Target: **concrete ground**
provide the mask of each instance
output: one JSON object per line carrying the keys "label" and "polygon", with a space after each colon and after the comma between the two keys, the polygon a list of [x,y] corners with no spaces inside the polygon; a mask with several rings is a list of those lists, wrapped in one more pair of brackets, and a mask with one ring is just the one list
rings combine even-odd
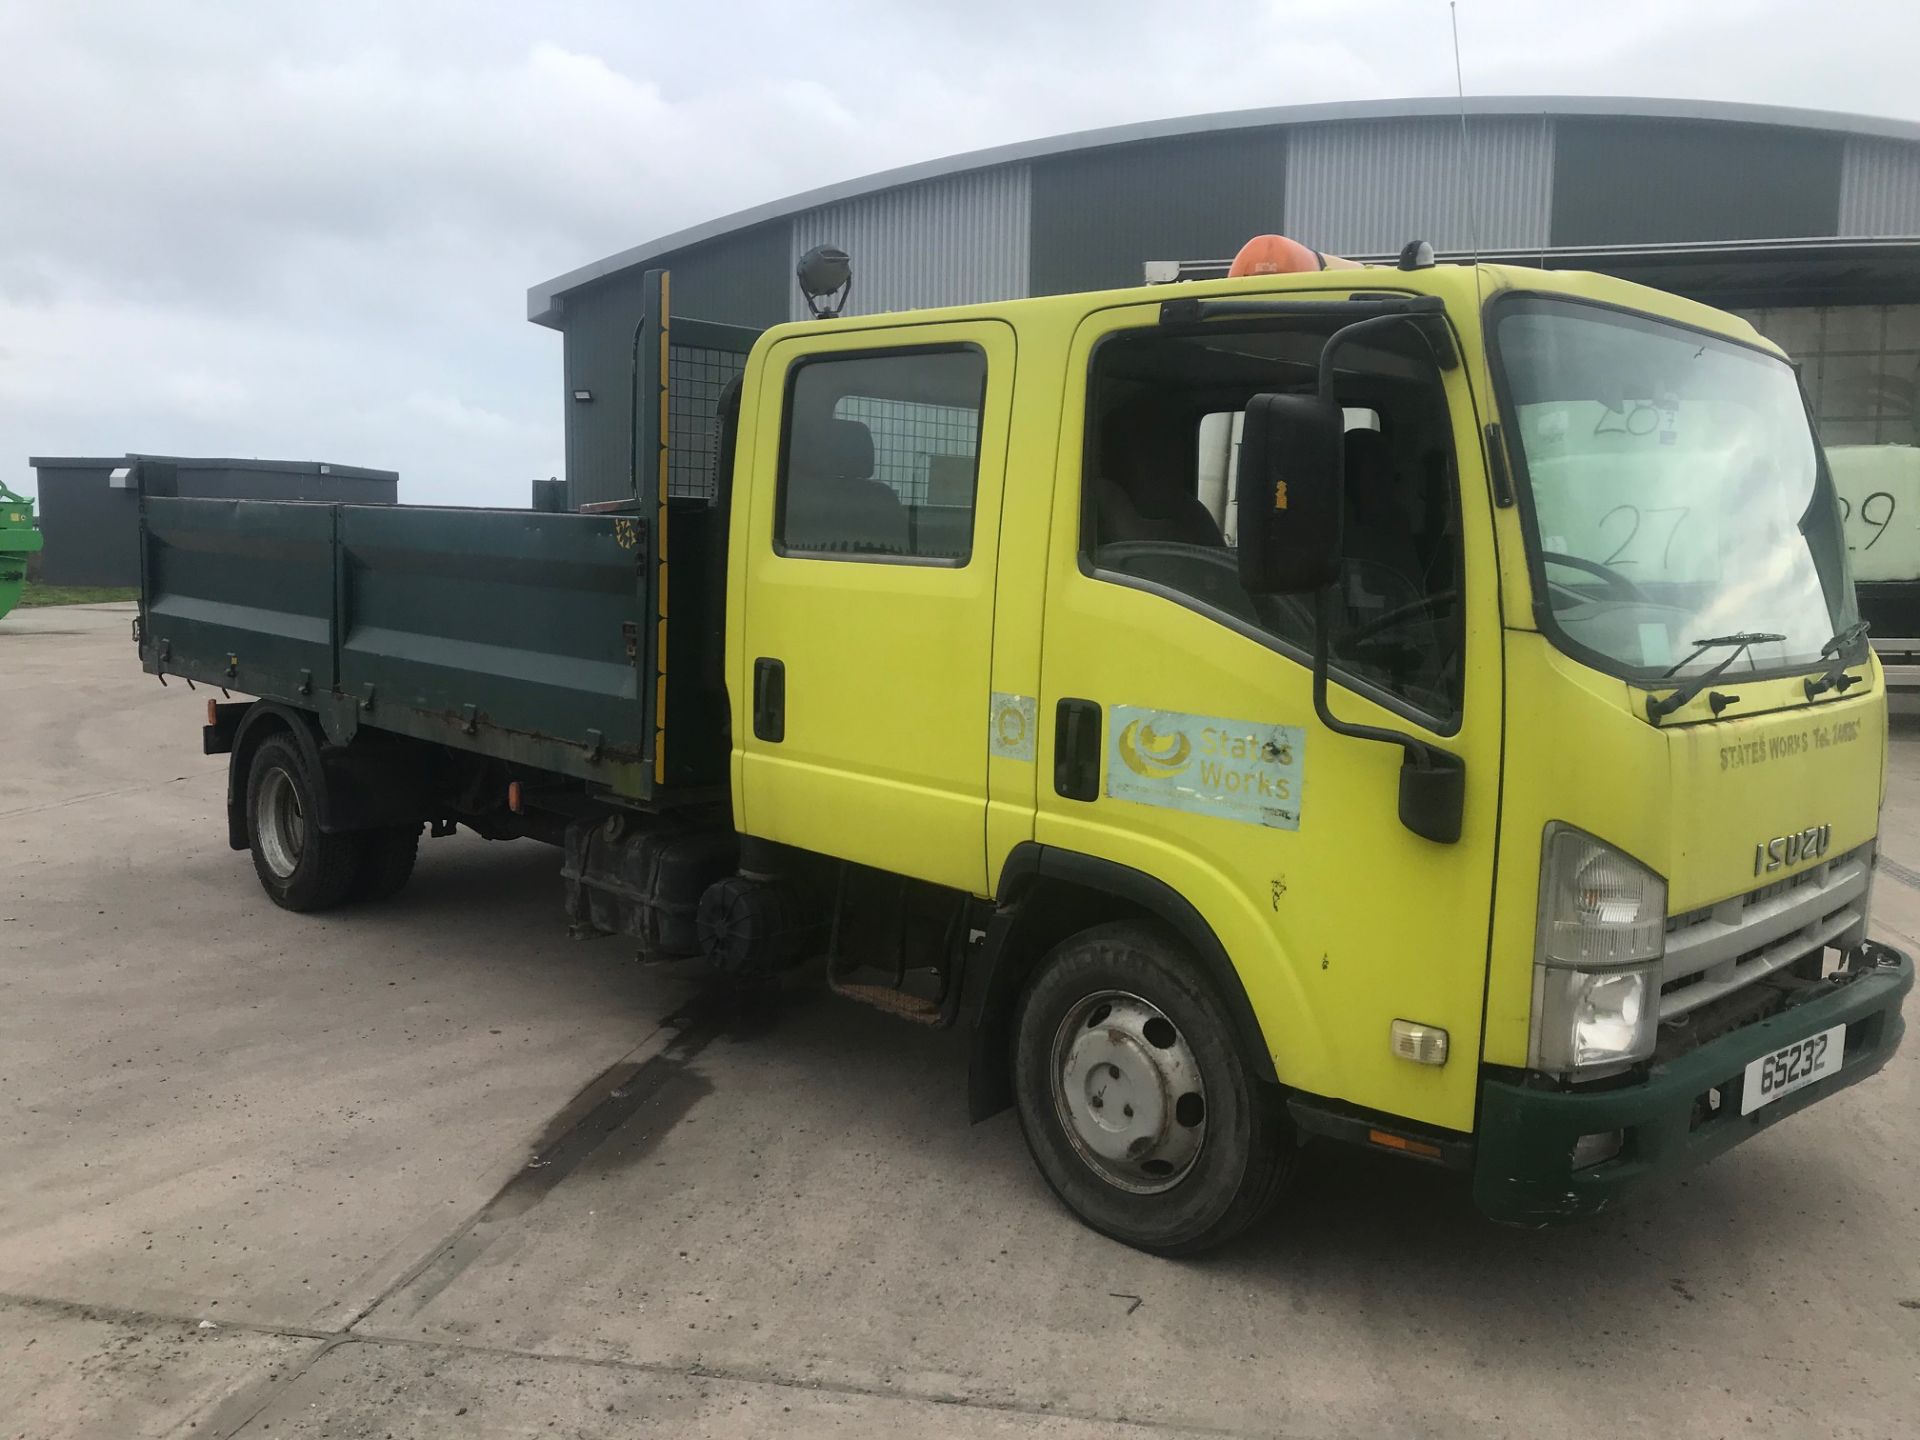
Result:
{"label": "concrete ground", "polygon": [[[21,612],[0,622],[0,1437],[1023,1435],[1893,1436],[1920,1427],[1920,1047],[1910,1045],[1882,1075],[1611,1217],[1546,1233],[1503,1231],[1480,1221],[1450,1177],[1344,1150],[1321,1152],[1280,1214],[1247,1241],[1198,1262],[1154,1261],[1072,1222],[1036,1178],[1011,1117],[965,1124],[962,1044],[837,1000],[801,1000],[742,1015],[703,1002],[690,974],[638,966],[621,942],[567,939],[551,851],[461,838],[429,843],[415,884],[389,905],[306,919],[275,910],[223,836],[223,760],[199,755],[202,695],[140,675],[120,607]],[[1876,929],[1920,947],[1920,728],[1896,740]]]}

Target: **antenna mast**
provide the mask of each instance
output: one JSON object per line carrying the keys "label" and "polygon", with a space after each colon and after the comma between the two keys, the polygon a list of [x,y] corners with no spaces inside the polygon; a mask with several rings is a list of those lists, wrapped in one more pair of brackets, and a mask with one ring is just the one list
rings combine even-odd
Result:
{"label": "antenna mast", "polygon": [[1456,75],[1456,92],[1461,135],[1461,167],[1463,178],[1463,200],[1467,214],[1474,264],[1479,265],[1481,242],[1477,211],[1476,195],[1470,171],[1471,159],[1457,18],[1457,0],[1449,0],[1449,10]]}

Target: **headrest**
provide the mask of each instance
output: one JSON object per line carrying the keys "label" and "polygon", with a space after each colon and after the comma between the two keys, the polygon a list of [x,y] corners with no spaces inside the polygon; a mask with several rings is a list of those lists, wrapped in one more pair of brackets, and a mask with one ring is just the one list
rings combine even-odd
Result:
{"label": "headrest", "polygon": [[1365,427],[1346,431],[1344,439],[1344,495],[1349,518],[1366,524],[1403,526],[1405,522],[1400,510],[1396,466],[1391,446],[1380,432]]}
{"label": "headrest", "polygon": [[1120,486],[1143,516],[1162,519],[1173,511],[1182,497],[1191,495],[1196,454],[1193,441],[1168,415],[1136,404],[1109,411],[1102,424],[1100,466],[1102,477]]}
{"label": "headrest", "polygon": [[1394,466],[1391,448],[1383,434],[1370,428],[1356,428],[1346,431],[1344,438],[1344,459],[1346,484],[1351,488],[1369,490],[1392,485]]}
{"label": "headrest", "polygon": [[873,475],[875,451],[871,432],[865,423],[828,416],[816,415],[796,422],[792,451],[796,465],[810,475],[842,479],[868,479]]}

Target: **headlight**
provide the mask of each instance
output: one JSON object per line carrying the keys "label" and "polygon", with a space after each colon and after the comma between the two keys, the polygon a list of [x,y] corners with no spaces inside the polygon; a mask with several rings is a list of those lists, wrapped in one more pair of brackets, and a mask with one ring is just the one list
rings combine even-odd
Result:
{"label": "headlight", "polygon": [[1574,828],[1553,821],[1544,836],[1537,934],[1530,1064],[1539,1069],[1568,1076],[1646,1059],[1653,1051],[1658,1025],[1658,963],[1664,952],[1666,893],[1664,881],[1624,853]]}
{"label": "headlight", "polygon": [[1646,1058],[1654,1048],[1658,1019],[1657,967],[1639,967],[1601,972],[1541,967],[1536,972],[1537,1010],[1533,1062],[1537,1069],[1568,1075]]}

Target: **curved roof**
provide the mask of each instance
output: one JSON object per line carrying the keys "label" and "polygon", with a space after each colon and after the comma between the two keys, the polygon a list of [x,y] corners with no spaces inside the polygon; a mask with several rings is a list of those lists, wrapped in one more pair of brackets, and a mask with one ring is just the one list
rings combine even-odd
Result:
{"label": "curved roof", "polygon": [[1458,116],[1463,108],[1468,116],[1564,116],[1661,119],[1773,126],[1920,143],[1920,123],[1840,112],[1745,103],[1637,97],[1488,96],[1407,98],[1258,108],[1131,123],[993,147],[892,169],[794,194],[662,236],[566,273],[528,289],[528,319],[551,325],[558,317],[557,297],[597,280],[730,233],[864,195],[975,170],[1138,142],[1233,131],[1324,123]]}

